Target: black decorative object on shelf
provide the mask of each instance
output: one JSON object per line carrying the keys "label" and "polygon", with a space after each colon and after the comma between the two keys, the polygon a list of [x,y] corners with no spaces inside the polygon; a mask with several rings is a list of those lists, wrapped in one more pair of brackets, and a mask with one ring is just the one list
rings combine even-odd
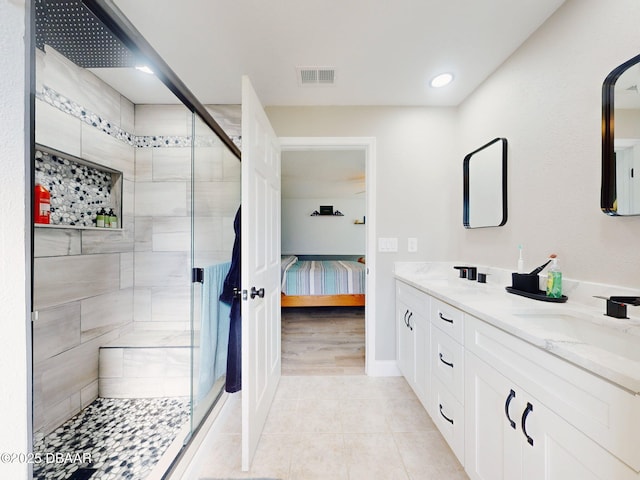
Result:
{"label": "black decorative object on shelf", "polygon": [[334,212],[332,204],[328,206],[320,206],[320,211],[316,210],[312,212],[310,216],[343,216],[345,215],[338,210],[335,210]]}

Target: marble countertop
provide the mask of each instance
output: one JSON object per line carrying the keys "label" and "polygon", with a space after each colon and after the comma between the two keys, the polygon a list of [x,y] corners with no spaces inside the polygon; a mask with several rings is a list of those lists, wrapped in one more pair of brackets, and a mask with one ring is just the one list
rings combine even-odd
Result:
{"label": "marble countertop", "polygon": [[640,307],[628,306],[629,319],[615,319],[605,315],[605,300],[595,299],[593,295],[640,295],[640,291],[606,285],[564,279],[564,293],[570,299],[565,303],[555,303],[539,301],[508,293],[504,288],[511,285],[510,271],[488,267],[479,267],[478,271],[488,274],[487,283],[483,284],[458,277],[458,273],[452,266],[465,263],[433,262],[396,262],[394,274],[396,278],[473,316],[597,375],[619,386],[636,395],[640,395]]}

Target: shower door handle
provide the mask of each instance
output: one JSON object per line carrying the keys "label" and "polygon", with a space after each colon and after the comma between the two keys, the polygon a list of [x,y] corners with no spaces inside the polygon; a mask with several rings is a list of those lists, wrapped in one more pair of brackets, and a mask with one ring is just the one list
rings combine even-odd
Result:
{"label": "shower door handle", "polygon": [[192,275],[191,277],[192,283],[204,283],[204,269],[195,267],[193,268],[192,269]]}
{"label": "shower door handle", "polygon": [[254,299],[256,296],[260,298],[264,298],[265,292],[264,288],[256,289],[255,285],[254,287],[251,288],[251,292],[250,295],[251,299]]}

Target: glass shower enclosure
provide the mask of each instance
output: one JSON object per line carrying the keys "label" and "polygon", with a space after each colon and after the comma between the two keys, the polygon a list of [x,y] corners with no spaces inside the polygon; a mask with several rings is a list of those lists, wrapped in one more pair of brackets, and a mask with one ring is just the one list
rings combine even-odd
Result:
{"label": "glass shower enclosure", "polygon": [[[34,465],[33,478],[141,478],[162,476],[182,452],[224,391],[229,318],[227,307],[217,299],[230,262],[234,238],[233,220],[240,201],[240,152],[235,143],[111,2],[90,0],[39,0],[29,3],[34,21],[34,102],[36,117],[31,170],[33,181],[50,194],[50,213],[46,219],[34,216],[33,237],[33,345],[33,450],[43,454],[69,450],[80,454],[79,461]],[[155,74],[140,73],[134,68],[145,63]],[[89,28],[95,36],[82,36]]]}
{"label": "glass shower enclosure", "polygon": [[193,280],[191,290],[192,374],[191,410],[192,432],[201,423],[224,387],[229,329],[229,306],[219,300],[225,278],[231,265],[231,255],[234,239],[233,220],[240,201],[240,162],[205,123],[194,114],[193,121],[193,130],[191,202],[191,260]]}

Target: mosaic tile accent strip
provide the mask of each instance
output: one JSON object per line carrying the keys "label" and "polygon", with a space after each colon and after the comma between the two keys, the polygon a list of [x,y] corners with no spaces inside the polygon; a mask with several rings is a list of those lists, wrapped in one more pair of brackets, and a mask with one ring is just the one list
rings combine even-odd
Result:
{"label": "mosaic tile accent strip", "polygon": [[[58,109],[79,119],[83,122],[96,128],[109,135],[137,148],[191,147],[192,142],[192,136],[137,136],[124,130],[110,121],[90,111],[82,106],[60,94],[44,84],[42,90],[36,93],[36,98],[53,106]],[[219,145],[220,141],[217,137],[213,136],[197,136],[195,143],[195,147],[210,147]],[[241,148],[241,136],[232,136],[232,141]]]}
{"label": "mosaic tile accent strip", "polygon": [[36,441],[33,449],[45,459],[57,457],[64,461],[41,462],[34,464],[34,480],[64,480],[71,479],[114,480],[118,479],[139,480],[146,478],[173,440],[179,430],[189,419],[189,402],[187,398],[136,399],[110,399],[98,398],[80,413],[66,422],[52,433]]}
{"label": "mosaic tile accent strip", "polygon": [[51,212],[50,223],[54,225],[65,225],[91,227],[96,226],[95,221],[98,210],[104,207],[108,209],[114,207],[111,197],[112,187],[112,173],[100,170],[91,166],[80,164],[64,157],[37,150],[35,156],[35,170],[36,184],[41,184],[49,190],[51,197]]}
{"label": "mosaic tile accent strip", "polygon": [[82,106],[60,94],[43,84],[42,91],[36,92],[36,98],[55,107],[63,112],[71,115],[79,119],[86,124],[90,125],[132,146],[136,146],[136,137],[109,121],[94,113],[89,111]]}

